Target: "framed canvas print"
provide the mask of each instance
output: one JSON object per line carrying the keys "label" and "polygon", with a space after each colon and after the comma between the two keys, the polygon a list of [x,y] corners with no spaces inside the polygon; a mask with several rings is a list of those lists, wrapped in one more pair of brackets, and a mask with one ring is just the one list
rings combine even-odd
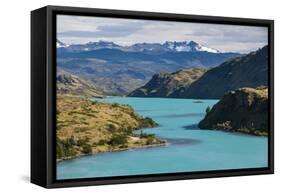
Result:
{"label": "framed canvas print", "polygon": [[91,185],[201,178],[246,175],[269,174],[273,173],[273,20],[250,19],[158,13],[48,6],[31,12],[31,98],[32,109],[31,120],[31,182],[48,188]]}

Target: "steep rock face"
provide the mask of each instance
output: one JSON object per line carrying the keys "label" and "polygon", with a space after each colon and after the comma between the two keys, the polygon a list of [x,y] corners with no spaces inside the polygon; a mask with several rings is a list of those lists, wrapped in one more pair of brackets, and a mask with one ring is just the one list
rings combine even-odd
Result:
{"label": "steep rock face", "polygon": [[185,90],[190,86],[190,84],[202,76],[206,71],[205,69],[199,68],[195,68],[191,69],[185,69],[172,73],[165,73],[155,74],[152,78],[147,84],[142,87],[135,90],[128,95],[128,96],[137,97],[180,97]]}
{"label": "steep rock face", "polygon": [[224,63],[212,69],[207,72],[200,78],[195,82],[184,92],[183,96],[190,98],[202,98],[217,99],[223,97],[224,93],[228,91],[233,90],[244,87],[250,87],[267,86],[268,82],[268,46],[266,46],[256,52],[252,52],[244,56],[235,58]]}
{"label": "steep rock face", "polygon": [[99,90],[92,84],[78,77],[71,74],[59,74],[57,77],[57,93],[62,94],[69,94],[82,96],[91,97],[102,97],[104,96],[104,92],[100,90]]}
{"label": "steep rock face", "polygon": [[220,101],[216,104],[213,107],[210,111],[205,111],[207,112],[205,118],[198,124],[199,128],[204,129],[213,129],[229,131],[233,131],[251,134],[260,135],[267,135],[268,131],[268,89],[265,87],[261,87],[259,88],[243,88],[233,91],[226,93]]}

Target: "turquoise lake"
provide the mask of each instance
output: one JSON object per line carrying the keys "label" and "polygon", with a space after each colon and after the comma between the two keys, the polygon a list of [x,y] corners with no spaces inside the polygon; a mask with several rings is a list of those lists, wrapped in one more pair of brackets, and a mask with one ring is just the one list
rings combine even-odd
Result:
{"label": "turquoise lake", "polygon": [[192,99],[143,98],[113,97],[104,99],[94,99],[97,100],[112,103],[130,104],[140,115],[153,118],[161,126],[156,128],[143,129],[143,132],[152,133],[161,138],[165,139],[169,142],[168,145],[149,148],[143,148],[117,152],[110,152],[87,156],[82,157],[57,163],[57,179],[64,179],[131,175],[182,172],[203,171],[216,170],[267,167],[268,149],[268,139],[265,137],[261,137],[209,130],[199,130],[197,127],[198,122],[204,117],[205,111],[208,106],[212,107],[218,100],[203,100],[199,103]]}

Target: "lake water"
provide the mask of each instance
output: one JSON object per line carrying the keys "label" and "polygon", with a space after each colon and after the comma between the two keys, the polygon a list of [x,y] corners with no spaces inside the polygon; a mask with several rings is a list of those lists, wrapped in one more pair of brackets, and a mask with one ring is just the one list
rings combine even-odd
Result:
{"label": "lake water", "polygon": [[261,137],[209,130],[198,130],[197,123],[204,117],[205,111],[208,106],[212,107],[218,100],[202,100],[202,104],[195,101],[197,100],[187,99],[145,98],[113,97],[115,98],[97,99],[101,101],[113,103],[129,104],[141,115],[150,117],[160,124],[159,128],[146,129],[142,130],[147,133],[152,133],[161,138],[168,140],[168,145],[150,148],[144,148],[118,152],[110,152],[87,156],[61,162],[57,164],[57,179],[85,178],[90,177],[99,177],[129,175],[148,174],[180,172],[203,171],[213,170],[267,167],[268,145],[268,141],[266,137]]}

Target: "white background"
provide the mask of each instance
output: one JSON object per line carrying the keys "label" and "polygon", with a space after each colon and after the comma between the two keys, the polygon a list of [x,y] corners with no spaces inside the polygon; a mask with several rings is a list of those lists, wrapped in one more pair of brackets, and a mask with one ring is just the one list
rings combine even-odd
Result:
{"label": "white background", "polygon": [[[242,0],[194,0],[190,1],[186,0],[172,0],[168,1],[162,0],[104,0],[100,1],[88,0],[73,1],[65,0],[17,0],[2,0],[1,5],[0,18],[1,22],[0,39],[1,60],[0,65],[0,86],[1,90],[0,101],[0,119],[1,123],[0,128],[1,132],[0,139],[0,193],[62,193],[97,193],[101,194],[116,193],[128,194],[135,193],[214,193],[218,194],[225,193],[229,194],[236,193],[275,193],[280,192],[280,182],[281,178],[280,171],[280,156],[279,151],[281,139],[280,132],[280,104],[281,94],[278,88],[281,81],[280,56],[280,51],[281,17],[280,6],[277,0],[250,1]],[[30,11],[46,5],[60,5],[117,9],[179,13],[192,14],[226,16],[271,19],[275,19],[275,73],[276,77],[275,82],[275,113],[276,117],[275,130],[275,165],[275,175],[265,175],[242,177],[220,178],[150,183],[145,183],[118,185],[47,190],[29,183],[30,159]]]}

